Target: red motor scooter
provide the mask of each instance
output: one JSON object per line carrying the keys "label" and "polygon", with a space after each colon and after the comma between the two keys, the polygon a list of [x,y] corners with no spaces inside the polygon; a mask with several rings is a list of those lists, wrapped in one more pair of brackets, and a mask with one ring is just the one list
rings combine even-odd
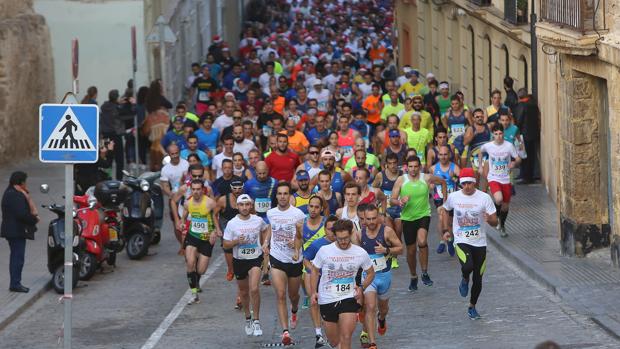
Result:
{"label": "red motor scooter", "polygon": [[92,194],[92,191],[88,191],[84,196],[74,196],[73,200],[77,207],[77,217],[80,222],[82,230],[82,237],[85,243],[85,250],[83,254],[80,258],[81,262],[80,275],[80,280],[89,280],[102,265],[104,261],[111,266],[115,265],[117,251],[114,247],[118,242],[118,229],[111,228],[104,218],[100,205]]}

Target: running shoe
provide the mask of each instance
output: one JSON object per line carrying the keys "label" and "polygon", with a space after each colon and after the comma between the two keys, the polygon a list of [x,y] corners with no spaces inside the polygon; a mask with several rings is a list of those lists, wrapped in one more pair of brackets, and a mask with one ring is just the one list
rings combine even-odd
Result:
{"label": "running shoe", "polygon": [[321,348],[327,345],[328,343],[322,335],[316,335],[315,348]]}
{"label": "running shoe", "polygon": [[507,237],[508,235],[506,231],[506,230],[505,226],[500,226],[499,231],[501,237]]}
{"label": "running shoe", "polygon": [[427,286],[431,286],[433,285],[433,281],[431,280],[429,275],[427,274],[429,273],[423,273],[421,277],[423,284]]}
{"label": "running shoe", "polygon": [[481,317],[475,308],[471,307],[469,307],[468,310],[468,315],[471,320],[477,320],[481,318]]}
{"label": "running shoe", "polygon": [[196,304],[200,303],[200,301],[197,293],[197,289],[192,289],[192,294],[190,300],[188,301],[188,305]]}
{"label": "running shoe", "polygon": [[467,280],[463,278],[462,279],[458,288],[459,288],[459,292],[462,297],[467,297],[467,296],[469,289],[468,280]]}
{"label": "running shoe", "polygon": [[393,269],[397,269],[399,268],[399,264],[397,258],[395,257],[394,256],[391,260],[391,268]]}
{"label": "running shoe", "polygon": [[410,283],[408,289],[410,292],[414,292],[418,290],[417,283],[418,285],[418,278],[416,277],[410,279]]}
{"label": "running shoe", "polygon": [[444,241],[440,242],[438,246],[436,251],[438,254],[442,254],[444,253],[446,249],[446,245]]}
{"label": "running shoe", "polygon": [[297,325],[297,313],[293,313],[291,314],[290,323],[290,327],[291,329],[295,329]]}
{"label": "running shoe", "polygon": [[451,257],[453,257],[455,254],[454,240],[453,239],[449,239],[447,245],[448,252]]}
{"label": "running shoe", "polygon": [[261,328],[259,320],[254,320],[253,325],[253,336],[262,336],[263,334],[262,328]]}
{"label": "running shoe", "polygon": [[282,344],[286,346],[286,345],[290,345],[292,342],[292,338],[291,338],[288,330],[287,330],[282,333],[281,340]]}
{"label": "running shoe", "polygon": [[378,329],[378,334],[382,336],[386,334],[387,328],[386,319],[381,320],[378,316],[377,321],[378,319],[378,324],[377,331]]}
{"label": "running shoe", "polygon": [[234,277],[234,273],[232,271],[228,271],[226,275],[226,280],[228,281],[232,281]]}
{"label": "running shoe", "polygon": [[254,327],[251,319],[246,319],[245,322],[245,332],[247,336],[251,336],[252,335],[254,331]]}
{"label": "running shoe", "polygon": [[371,343],[368,348],[369,349],[377,349],[377,345],[375,343]]}
{"label": "running shoe", "polygon": [[362,331],[359,338],[360,338],[360,343],[362,348],[369,348],[370,345],[369,338],[368,334],[366,332]]}
{"label": "running shoe", "polygon": [[271,285],[270,279],[269,278],[269,274],[263,274],[261,281],[262,285],[268,286]]}
{"label": "running shoe", "polygon": [[302,305],[302,309],[308,309],[310,305],[310,301],[308,296],[304,296],[304,299]]}
{"label": "running shoe", "polygon": [[233,307],[237,310],[243,309],[242,308],[242,304],[240,298],[241,297],[237,297],[235,307]]}
{"label": "running shoe", "polygon": [[197,291],[198,293],[202,293],[202,289],[199,287],[198,286]]}

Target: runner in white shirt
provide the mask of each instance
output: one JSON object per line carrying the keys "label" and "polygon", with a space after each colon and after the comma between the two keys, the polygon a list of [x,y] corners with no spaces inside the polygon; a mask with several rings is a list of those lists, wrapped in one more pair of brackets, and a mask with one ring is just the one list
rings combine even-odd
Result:
{"label": "runner in white shirt", "polygon": [[504,132],[501,124],[495,123],[492,129],[494,140],[481,146],[480,151],[480,158],[484,158],[484,154],[488,154],[488,159],[485,164],[484,169],[482,165],[479,170],[481,176],[486,168],[488,182],[499,217],[499,231],[502,238],[507,236],[505,225],[508,213],[510,200],[512,195],[512,185],[510,179],[510,170],[520,165],[521,160],[516,149],[512,143],[504,140]]}
{"label": "runner in white shirt", "polygon": [[465,168],[460,170],[459,179],[462,189],[450,194],[444,204],[439,209],[444,218],[444,232],[449,232],[450,217],[447,211],[454,211],[452,223],[456,253],[461,264],[462,279],[459,285],[459,291],[462,297],[466,297],[469,290],[469,277],[473,272],[471,295],[468,310],[468,316],[473,320],[481,318],[475,307],[482,288],[482,276],[486,268],[486,244],[487,224],[494,226],[498,221],[496,210],[490,195],[476,189],[476,181],[473,169]]}
{"label": "runner in white shirt", "polygon": [[[175,143],[168,146],[167,151],[171,161],[162,168],[161,173],[160,181],[162,192],[171,199],[175,196],[176,193],[182,185],[183,179],[189,168],[189,163],[180,157],[180,149]],[[184,250],[183,245],[183,238],[180,230],[175,229],[175,235],[180,245],[179,254],[183,254]],[[177,209],[177,206],[170,206],[170,218],[175,227],[177,226],[175,218]]]}
{"label": "runner in white shirt", "polygon": [[286,296],[288,288],[288,295],[291,302],[291,313],[290,329],[296,328],[297,322],[297,314],[300,296],[299,291],[303,266],[301,255],[302,239],[302,233],[297,224],[306,217],[300,209],[290,205],[291,185],[287,182],[279,182],[276,186],[277,207],[267,210],[267,217],[271,227],[268,241],[263,246],[265,254],[269,256],[271,267],[271,274],[272,284],[276,293],[279,320],[283,330],[281,339],[284,346],[293,343],[289,333],[289,323]]}
{"label": "runner in white shirt", "polygon": [[352,221],[355,229],[358,233],[361,230],[360,219],[357,214],[357,208],[361,191],[360,187],[353,181],[348,181],[343,188],[345,205],[336,211],[336,216],[341,219],[348,220]]}
{"label": "runner in white shirt", "polygon": [[[357,313],[361,307],[360,303],[362,299],[364,290],[370,286],[375,276],[373,263],[366,251],[360,247],[352,244],[353,222],[341,219],[334,224],[333,229],[336,236],[336,242],[321,248],[312,262],[311,282],[312,286],[312,304],[319,304],[321,315],[324,322],[327,337],[332,347],[343,349],[350,349],[352,334],[355,329],[357,318]],[[361,268],[367,273],[360,288],[356,285],[355,280],[357,272]]]}
{"label": "runner in white shirt", "polygon": [[[263,332],[261,328],[259,319],[260,305],[260,293],[259,288],[263,258],[262,246],[268,234],[270,227],[262,218],[250,213],[253,206],[253,201],[248,194],[241,194],[236,201],[239,213],[236,217],[229,221],[224,232],[224,248],[233,250],[233,270],[238,283],[239,295],[245,314],[245,335],[261,336]],[[252,303],[252,314],[250,310],[250,303]]]}

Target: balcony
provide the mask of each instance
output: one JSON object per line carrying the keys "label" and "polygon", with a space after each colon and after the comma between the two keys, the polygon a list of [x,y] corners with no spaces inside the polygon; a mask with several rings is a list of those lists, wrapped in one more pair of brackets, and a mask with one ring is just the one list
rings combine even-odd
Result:
{"label": "balcony", "polygon": [[481,7],[484,6],[491,6],[491,0],[469,0],[469,2],[473,4]]}
{"label": "balcony", "polygon": [[528,0],[504,0],[504,19],[508,22],[514,25],[520,25],[528,23]]}
{"label": "balcony", "polygon": [[[585,33],[589,31],[594,31],[598,29],[596,25],[596,12],[600,9],[605,9],[605,0],[541,0],[541,19],[560,26],[565,27]],[[604,13],[603,20],[604,22]]]}

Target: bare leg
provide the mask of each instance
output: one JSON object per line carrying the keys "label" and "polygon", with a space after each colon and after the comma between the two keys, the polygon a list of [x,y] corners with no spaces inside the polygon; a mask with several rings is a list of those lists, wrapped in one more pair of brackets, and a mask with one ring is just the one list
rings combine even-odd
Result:
{"label": "bare leg", "polygon": [[288,313],[286,297],[286,290],[288,281],[286,273],[283,271],[275,268],[271,268],[271,274],[272,284],[276,294],[278,314],[280,324],[283,330],[288,330]]}
{"label": "bare leg", "polygon": [[[260,289],[259,287],[261,275],[261,268],[255,267],[250,270],[248,274],[249,284],[249,293],[252,305],[253,317],[255,320],[259,320],[260,304],[261,301],[260,296]],[[249,309],[249,306],[244,305],[244,309]]]}
{"label": "bare leg", "polygon": [[351,349],[351,341],[352,335],[355,329],[356,323],[356,317],[357,317],[355,313],[343,313],[339,315],[338,329],[340,338],[339,343],[339,349]]}
{"label": "bare leg", "polygon": [[368,334],[370,343],[376,343],[376,334],[375,336],[376,328],[377,302],[377,292],[368,292],[364,294],[365,303],[364,305],[365,315],[365,330]]}

